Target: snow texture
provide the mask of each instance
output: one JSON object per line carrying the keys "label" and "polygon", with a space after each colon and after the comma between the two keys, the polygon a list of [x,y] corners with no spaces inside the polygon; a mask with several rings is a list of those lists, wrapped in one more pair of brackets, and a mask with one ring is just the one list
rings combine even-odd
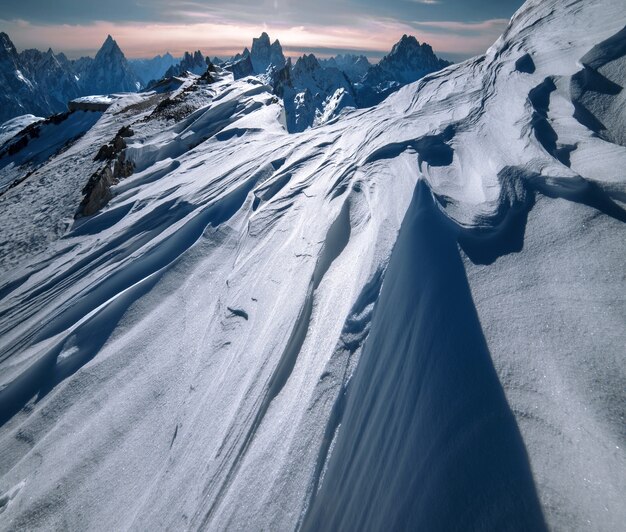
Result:
{"label": "snow texture", "polygon": [[[351,110],[297,134],[288,132],[286,110],[264,76],[238,79],[218,67],[211,82],[191,75],[172,91],[124,95],[60,152],[48,152],[63,124],[42,126],[39,167],[0,196],[0,528],[4,530],[227,530],[622,530],[626,519],[626,327],[626,218],[624,98],[626,13],[621,0],[528,0],[488,53],[410,83],[371,109]],[[100,147],[113,142],[130,126],[122,152],[134,173],[112,185],[110,202],[96,215],[74,219],[86,183],[104,164],[94,160]],[[22,176],[21,165],[12,165],[14,180]]]}

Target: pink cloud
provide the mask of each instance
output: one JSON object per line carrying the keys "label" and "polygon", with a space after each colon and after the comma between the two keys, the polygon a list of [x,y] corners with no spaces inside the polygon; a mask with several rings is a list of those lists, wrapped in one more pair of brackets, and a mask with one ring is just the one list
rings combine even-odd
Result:
{"label": "pink cloud", "polygon": [[[263,31],[267,31],[273,39],[278,37],[285,48],[292,50],[322,48],[387,52],[403,33],[414,34],[421,42],[429,42],[437,52],[472,55],[484,52],[498,36],[508,21],[494,20],[474,24],[443,22],[415,23],[411,25],[388,19],[360,18],[349,26],[294,26],[223,22],[205,20],[194,24],[172,23],[145,24],[100,22],[82,25],[38,25],[22,21],[10,21],[0,20],[0,29],[8,33],[18,48],[33,47],[44,49],[51,47],[56,51],[63,51],[72,56],[96,51],[109,33],[113,36],[128,57],[147,57],[168,51],[178,56],[185,51],[199,49],[208,55],[230,55],[250,45],[252,37],[257,36]],[[460,30],[466,34],[453,33]],[[422,29],[416,31],[415,24]]]}

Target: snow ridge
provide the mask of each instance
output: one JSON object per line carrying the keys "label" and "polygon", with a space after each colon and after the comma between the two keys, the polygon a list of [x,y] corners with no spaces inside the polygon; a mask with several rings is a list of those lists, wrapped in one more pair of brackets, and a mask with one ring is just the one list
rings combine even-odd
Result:
{"label": "snow ridge", "polygon": [[[611,0],[530,0],[517,12],[503,36],[484,55],[437,72],[405,86],[372,108],[347,110],[316,127],[290,133],[284,103],[275,93],[276,70],[238,79],[219,66],[205,78],[192,75],[158,91],[120,96],[80,137],[42,160],[25,178],[20,165],[4,167],[20,183],[0,196],[0,413],[0,526],[9,529],[382,529],[474,530],[619,529],[625,521],[624,355],[626,307],[623,267],[626,237],[623,108],[625,15],[620,2]],[[85,183],[105,164],[96,155],[131,128],[119,150],[134,171],[110,186],[110,200],[96,215],[76,217]],[[44,147],[57,139],[58,125],[36,123]],[[320,62],[307,57],[297,70],[310,82]],[[294,81],[282,73],[284,90]]]}

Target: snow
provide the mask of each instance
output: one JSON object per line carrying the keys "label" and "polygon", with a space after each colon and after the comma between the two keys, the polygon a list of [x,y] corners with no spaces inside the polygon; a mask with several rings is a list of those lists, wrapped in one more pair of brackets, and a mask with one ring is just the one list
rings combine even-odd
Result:
{"label": "snow", "polygon": [[22,115],[9,120],[0,125],[0,147],[2,145],[31,124],[44,120],[44,118],[38,117],[31,114],[25,114],[27,115]]}
{"label": "snow", "polygon": [[[11,141],[7,143],[0,154],[0,191],[4,192],[6,188],[12,185],[23,176],[46,161],[51,157],[79,138],[95,124],[100,117],[102,113],[77,111],[69,114],[58,123],[46,121],[41,122],[33,138],[28,134],[26,146],[11,154]],[[10,150],[5,153],[4,148]]]}
{"label": "snow", "polygon": [[[623,260],[626,249],[622,101],[625,11],[618,0],[530,0],[517,13],[504,34],[485,54],[406,86],[373,108],[347,111],[301,133],[288,132],[284,104],[255,76],[237,80],[221,69],[209,85],[192,76],[174,93],[124,94],[62,153],[46,154],[29,177],[0,196],[0,418],[0,528],[12,529],[457,530],[619,530],[626,521],[625,386],[626,304]],[[111,202],[94,216],[74,220],[84,184],[101,166],[93,157],[124,125],[133,127],[124,155],[136,165],[134,173],[113,186]]]}
{"label": "snow", "polygon": [[112,104],[116,99],[116,98],[110,95],[89,95],[91,96],[86,96],[74,99],[71,103],[90,103],[108,105]]}

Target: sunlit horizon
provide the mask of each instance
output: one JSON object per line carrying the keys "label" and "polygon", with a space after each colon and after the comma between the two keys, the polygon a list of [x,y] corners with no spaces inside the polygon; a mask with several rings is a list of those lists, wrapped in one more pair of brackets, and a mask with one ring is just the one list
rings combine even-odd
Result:
{"label": "sunlit horizon", "polygon": [[45,50],[52,48],[56,54],[62,52],[72,59],[95,54],[109,34],[114,38],[128,59],[148,58],[169,53],[178,58],[188,51],[199,50],[207,56],[225,58],[230,57],[251,45],[253,37],[257,37],[264,31],[280,41],[287,56],[297,57],[305,53],[312,53],[321,58],[343,53],[363,54],[374,61],[385,55],[404,33],[414,35],[419,41],[429,43],[441,57],[460,60],[483,53],[496,40],[508,23],[508,19],[494,19],[476,23],[439,22],[408,24],[396,21],[362,18],[350,26],[292,26],[242,23],[238,24],[205,22],[193,24],[171,23],[139,23],[99,21],[87,24],[36,24],[22,20],[14,21],[0,20],[0,31],[5,31],[19,50],[34,48]]}

